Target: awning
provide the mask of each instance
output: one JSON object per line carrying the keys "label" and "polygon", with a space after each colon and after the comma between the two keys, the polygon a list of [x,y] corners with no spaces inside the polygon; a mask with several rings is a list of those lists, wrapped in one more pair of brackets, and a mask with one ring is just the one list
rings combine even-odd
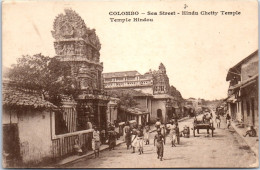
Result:
{"label": "awning", "polygon": [[231,103],[235,103],[237,100],[233,94],[232,96],[230,96],[227,100],[227,102]]}
{"label": "awning", "polygon": [[240,87],[242,83],[239,83],[235,85],[230,87],[228,90],[234,90]]}
{"label": "awning", "polygon": [[123,106],[120,106],[120,109],[125,110],[126,114],[139,115],[145,115],[150,113],[148,111],[144,111],[139,108],[134,107],[130,108],[127,108]]}
{"label": "awning", "polygon": [[255,78],[254,80],[244,83],[241,87],[242,88],[244,88],[248,86],[257,82]]}
{"label": "awning", "polygon": [[176,100],[175,97],[172,96],[167,94],[157,94],[152,96],[154,97],[152,98],[157,99],[171,99]]}

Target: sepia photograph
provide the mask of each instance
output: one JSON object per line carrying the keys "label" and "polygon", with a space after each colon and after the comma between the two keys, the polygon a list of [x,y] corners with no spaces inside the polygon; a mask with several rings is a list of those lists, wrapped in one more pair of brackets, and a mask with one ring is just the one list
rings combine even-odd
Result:
{"label": "sepia photograph", "polygon": [[2,2],[2,168],[41,168],[61,169],[151,168],[259,168],[259,91],[258,76],[259,72],[258,39],[258,0],[158,0],[147,1],[139,0],[99,0],[95,1],[87,0],[48,1],[38,0],[7,0]]}

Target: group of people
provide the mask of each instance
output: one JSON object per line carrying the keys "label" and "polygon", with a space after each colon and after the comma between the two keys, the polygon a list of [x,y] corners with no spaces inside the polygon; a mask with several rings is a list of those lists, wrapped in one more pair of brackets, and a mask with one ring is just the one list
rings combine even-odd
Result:
{"label": "group of people", "polygon": [[[228,130],[231,125],[231,118],[229,114],[227,114],[226,117],[227,129],[228,127]],[[215,120],[216,120],[217,128],[220,128],[221,118],[219,114],[217,114]]]}
{"label": "group of people", "polygon": [[156,121],[155,126],[157,129],[157,133],[154,138],[154,146],[156,146],[157,154],[157,158],[161,160],[162,161],[164,150],[164,146],[166,143],[166,130],[169,131],[169,137],[171,142],[171,146],[174,147],[176,147],[176,142],[178,142],[179,144],[180,130],[179,132],[178,121],[176,120],[170,120],[170,125],[169,123],[166,127],[163,125],[161,125],[160,119],[157,119],[157,123]]}
{"label": "group of people", "polygon": [[[101,144],[104,144],[105,142],[103,138],[104,138],[104,133],[102,130],[100,134],[100,132],[96,126],[93,126],[93,130],[94,128],[91,144],[92,148],[94,152],[95,158],[98,157],[99,157],[100,149]],[[116,141],[118,138],[118,134],[115,130],[115,128],[114,126],[110,126],[108,129],[108,139],[109,149],[110,151],[113,150],[116,145]],[[82,155],[83,151],[83,150],[78,138],[76,138],[74,142],[75,143],[73,148],[78,155]]]}
{"label": "group of people", "polygon": [[[132,148],[132,153],[136,153],[136,149],[140,155],[144,153],[144,145],[149,145],[150,143],[150,126],[147,125],[143,127],[142,125],[136,125],[130,126],[128,121],[124,127],[125,139],[125,140],[127,148],[128,149]],[[156,146],[157,158],[161,160],[163,159],[164,146],[166,142],[166,133],[167,129],[169,131],[169,135],[171,142],[172,147],[176,147],[176,143],[178,140],[179,135],[179,131],[178,122],[173,120],[171,120],[169,125],[165,126],[161,124],[160,119],[157,119],[157,121],[155,124],[155,126],[157,133],[154,137],[154,146]]]}
{"label": "group of people", "polygon": [[137,148],[140,155],[143,153],[143,148],[144,142],[146,145],[149,144],[150,127],[148,126],[143,127],[142,125],[136,126],[138,125],[134,125],[131,128],[129,122],[126,122],[126,124],[124,128],[125,137],[125,141],[127,146],[127,149],[129,149],[132,147],[133,150],[132,153],[136,153],[135,152]]}

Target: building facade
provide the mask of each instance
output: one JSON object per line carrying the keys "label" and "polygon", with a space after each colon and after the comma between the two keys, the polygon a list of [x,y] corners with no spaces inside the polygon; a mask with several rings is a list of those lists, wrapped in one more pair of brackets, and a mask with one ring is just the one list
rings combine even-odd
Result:
{"label": "building facade", "polygon": [[230,85],[228,91],[228,98],[226,99],[228,107],[228,112],[231,116],[234,121],[240,122],[247,126],[254,126],[258,128],[259,124],[258,123],[259,118],[258,111],[258,60],[259,62],[258,55],[258,50],[257,50],[231,68],[230,68],[225,81],[229,81]]}
{"label": "building facade", "polygon": [[140,92],[140,95],[135,95],[134,97],[138,104],[138,106],[141,110],[149,112],[147,119],[153,123],[156,119],[156,118],[160,118],[163,123],[168,122],[172,118],[173,118],[179,108],[177,102],[176,98],[170,95],[169,94],[169,90],[170,86],[169,83],[169,79],[167,75],[165,66],[161,63],[159,66],[158,70],[154,71],[150,71],[142,75],[136,71],[115,72],[109,73],[103,73],[104,83],[105,90],[109,91],[126,89],[138,91]]}

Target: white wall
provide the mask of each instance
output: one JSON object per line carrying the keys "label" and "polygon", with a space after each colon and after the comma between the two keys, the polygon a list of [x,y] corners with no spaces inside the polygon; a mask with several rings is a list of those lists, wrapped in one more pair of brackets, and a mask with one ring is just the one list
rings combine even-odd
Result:
{"label": "white wall", "polygon": [[27,111],[29,112],[25,112],[18,115],[18,126],[20,142],[21,155],[24,163],[31,162],[36,163],[41,161],[45,158],[53,156],[52,155],[52,148],[51,133],[50,112],[44,111],[43,112],[37,111]]}
{"label": "white wall", "polygon": [[165,105],[165,101],[163,100],[152,100],[152,111],[151,118],[157,118],[157,110],[160,109],[162,110],[163,123],[165,121],[166,109]]}

